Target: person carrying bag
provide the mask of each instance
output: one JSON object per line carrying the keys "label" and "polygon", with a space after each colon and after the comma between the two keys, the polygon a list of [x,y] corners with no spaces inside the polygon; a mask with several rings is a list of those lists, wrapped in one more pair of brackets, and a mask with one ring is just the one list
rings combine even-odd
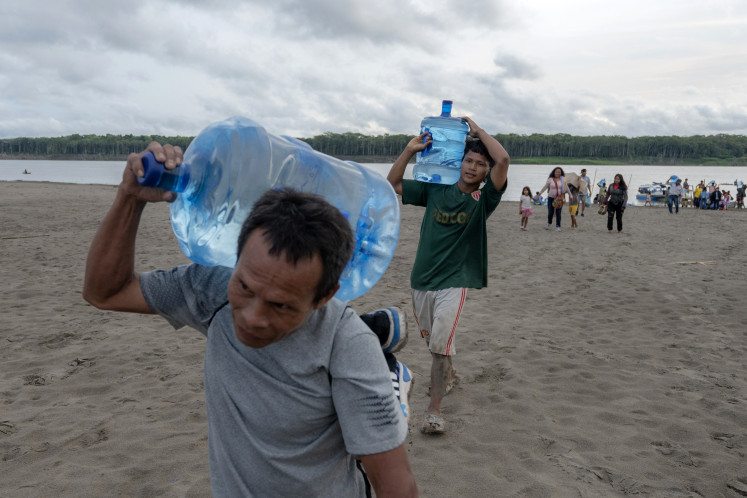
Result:
{"label": "person carrying bag", "polygon": [[623,229],[622,217],[628,201],[627,187],[621,174],[616,174],[614,178],[614,183],[609,188],[606,193],[607,221],[607,227],[610,234],[613,230],[613,218],[616,218],[617,224],[617,230],[619,234]]}
{"label": "person carrying bag", "polygon": [[540,196],[544,191],[548,191],[548,198],[547,202],[548,210],[548,220],[546,230],[550,230],[554,217],[556,221],[556,230],[561,232],[561,219],[562,207],[565,202],[564,198],[565,193],[564,170],[560,167],[555,167],[549,176],[545,185],[539,193]]}

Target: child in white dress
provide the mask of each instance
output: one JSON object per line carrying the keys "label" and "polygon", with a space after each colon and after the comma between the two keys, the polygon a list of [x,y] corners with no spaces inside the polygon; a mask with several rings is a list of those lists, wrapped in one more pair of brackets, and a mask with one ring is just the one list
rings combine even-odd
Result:
{"label": "child in white dress", "polygon": [[525,186],[522,191],[522,194],[520,198],[519,213],[521,217],[521,222],[520,229],[526,231],[527,227],[528,218],[533,215],[533,211],[532,207],[533,203],[533,198],[531,193],[531,189],[527,186]]}

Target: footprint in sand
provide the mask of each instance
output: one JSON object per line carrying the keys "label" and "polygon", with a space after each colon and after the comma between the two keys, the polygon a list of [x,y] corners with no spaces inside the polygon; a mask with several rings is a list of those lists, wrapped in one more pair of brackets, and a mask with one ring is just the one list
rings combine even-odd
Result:
{"label": "footprint in sand", "polygon": [[23,377],[24,385],[43,386],[47,383],[45,378],[39,375],[34,374],[32,375],[28,375]]}

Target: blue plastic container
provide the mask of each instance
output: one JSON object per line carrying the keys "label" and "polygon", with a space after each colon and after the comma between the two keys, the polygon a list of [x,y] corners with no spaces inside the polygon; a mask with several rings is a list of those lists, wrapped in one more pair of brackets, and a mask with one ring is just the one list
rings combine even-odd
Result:
{"label": "blue plastic container", "polygon": [[421,123],[421,133],[429,131],[433,142],[427,149],[417,154],[413,174],[414,179],[430,183],[453,184],[459,180],[466,139],[469,128],[465,120],[451,117],[452,100],[443,100],[442,105],[442,112],[440,116],[436,116],[424,118]]}
{"label": "blue plastic container", "polygon": [[396,247],[400,225],[399,203],[393,188],[381,175],[353,162],[339,160],[313,150],[308,144],[292,138],[272,135],[255,122],[243,117],[235,117],[208,126],[192,142],[186,151],[182,165],[169,172],[150,153],[143,158],[145,173],[140,184],[181,192],[170,208],[172,226],[184,254],[194,262],[206,265],[234,266],[237,259],[236,249],[239,232],[255,201],[267,190],[274,187],[288,187],[299,191],[321,195],[347,217],[355,236],[355,251],[341,278],[337,299],[350,300],[362,295],[376,283],[389,265]]}

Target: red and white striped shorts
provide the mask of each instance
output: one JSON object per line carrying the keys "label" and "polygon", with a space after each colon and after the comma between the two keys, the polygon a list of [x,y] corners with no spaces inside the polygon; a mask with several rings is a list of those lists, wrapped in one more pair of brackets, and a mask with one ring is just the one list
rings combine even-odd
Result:
{"label": "red and white striped shorts", "polygon": [[432,353],[449,356],[456,354],[455,341],[454,342],[456,328],[466,299],[466,288],[448,288],[435,291],[412,290],[413,308],[415,319],[422,337],[426,339],[429,349]]}

